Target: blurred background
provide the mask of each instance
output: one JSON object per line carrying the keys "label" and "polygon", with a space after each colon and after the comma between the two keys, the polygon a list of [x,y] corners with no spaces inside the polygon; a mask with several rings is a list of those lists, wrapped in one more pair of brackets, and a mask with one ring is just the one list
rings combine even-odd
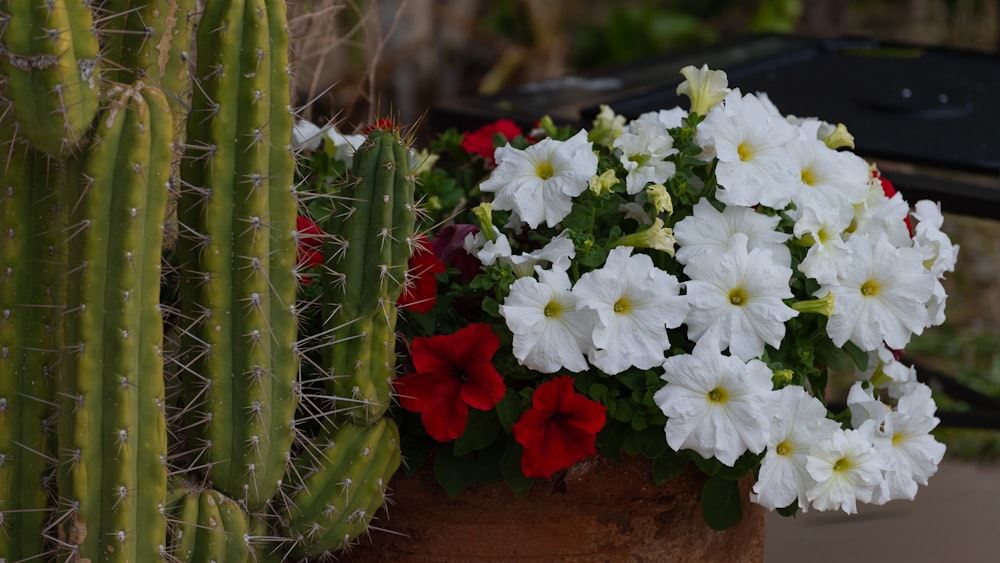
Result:
{"label": "blurred background", "polygon": [[[476,97],[538,81],[664,56],[760,33],[784,33],[816,38],[860,37],[996,55],[1000,74],[1000,0],[587,0],[319,0],[291,2],[295,91],[302,117],[318,123],[333,122],[342,133],[359,130],[379,116],[394,115],[406,124],[422,123],[423,135],[433,134],[433,124],[423,120],[430,108],[444,100]],[[994,561],[1000,551],[1000,533],[996,535],[1000,498],[1000,425],[941,425],[936,434],[949,448],[941,473],[910,507],[895,507],[849,524],[870,537],[879,529],[872,520],[909,522],[893,549],[906,544],[911,546],[910,561],[941,561],[926,546],[943,541],[948,553],[965,540],[978,543],[977,555],[966,551],[963,561]],[[913,339],[906,352],[909,358],[949,375],[968,388],[1000,402],[1000,221],[950,214],[947,208],[944,229],[961,247],[959,262],[946,284],[949,294],[947,323]],[[806,520],[802,523],[769,527],[768,561],[795,560],[811,544],[809,561],[841,560],[845,552],[836,545],[839,535],[823,534],[831,548],[826,559],[819,540],[810,539],[808,525],[827,529],[841,520]],[[971,410],[952,393],[936,393],[940,409],[958,412]],[[859,555],[852,550],[854,561],[884,560],[876,550]],[[1000,178],[986,179],[994,191],[1000,188]],[[1000,208],[983,214],[1000,217]],[[1000,417],[1000,406],[990,413]]]}

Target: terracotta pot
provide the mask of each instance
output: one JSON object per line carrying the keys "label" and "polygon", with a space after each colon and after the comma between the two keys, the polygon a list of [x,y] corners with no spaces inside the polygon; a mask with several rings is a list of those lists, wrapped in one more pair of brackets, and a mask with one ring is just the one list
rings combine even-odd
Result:
{"label": "terracotta pot", "polygon": [[[653,484],[648,460],[630,459],[621,464],[593,458],[568,470],[565,479],[536,483],[525,498],[517,498],[504,483],[492,483],[471,489],[451,500],[428,471],[394,477],[389,511],[378,514],[376,529],[341,559],[352,561],[534,561],[573,562],[591,561],[710,562],[763,562],[764,549],[764,508],[745,501],[742,523],[721,533],[705,525],[698,502],[705,477],[694,469],[660,486]],[[745,500],[748,496],[752,481],[746,478],[740,485]]]}

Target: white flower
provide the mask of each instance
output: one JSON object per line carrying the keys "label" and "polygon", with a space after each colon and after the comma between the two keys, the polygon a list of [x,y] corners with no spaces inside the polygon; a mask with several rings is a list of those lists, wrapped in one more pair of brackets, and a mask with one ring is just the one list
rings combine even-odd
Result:
{"label": "white flower", "polygon": [[676,89],[677,95],[686,95],[691,103],[691,112],[704,115],[730,92],[726,72],[719,70],[710,70],[706,64],[699,69],[689,64],[680,70],[685,79]]}
{"label": "white flower", "polygon": [[494,206],[495,210],[512,210],[533,229],[544,221],[550,227],[555,226],[570,212],[573,198],[587,190],[590,178],[596,174],[598,160],[583,129],[564,142],[546,138],[522,150],[507,145],[496,149],[495,158],[497,165],[489,178],[480,184],[480,189],[485,192],[495,192]]}
{"label": "white flower", "polygon": [[819,400],[809,394],[800,386],[788,386],[778,391],[781,397],[781,405],[773,416],[767,450],[760,467],[758,479],[753,487],[754,501],[771,510],[788,506],[798,499],[798,506],[804,512],[808,510],[809,504],[806,499],[806,493],[815,483],[806,469],[806,461],[812,445],[831,436],[839,427],[836,422],[826,417],[827,409]]}
{"label": "white flower", "polygon": [[318,149],[323,139],[323,129],[309,121],[305,120],[299,120],[293,125],[292,134],[292,146],[297,149],[303,149],[307,151],[314,151]]}
{"label": "white flower", "polygon": [[925,327],[927,316],[926,302],[930,299],[934,285],[934,277],[923,266],[918,252],[911,248],[898,248],[888,242],[883,235],[876,239],[855,235],[846,241],[851,257],[844,262],[838,284],[825,284],[816,292],[817,297],[833,292],[836,309],[827,321],[827,332],[834,344],[841,346],[849,340],[866,352],[886,344],[893,349],[903,350],[913,334],[920,334]]}
{"label": "white flower", "polygon": [[867,369],[856,374],[859,379],[870,381],[877,387],[881,388],[887,385],[897,385],[916,381],[916,369],[897,360],[893,352],[884,345],[868,352],[868,362]]}
{"label": "white flower", "polygon": [[799,172],[784,145],[798,138],[798,129],[777,116],[771,114],[757,98],[750,94],[742,97],[738,89],[730,93],[723,102],[712,109],[698,128],[695,141],[707,150],[707,157],[716,156],[719,161],[715,171],[719,186],[716,198],[729,205],[741,205],[750,207],[760,204],[776,209],[785,209],[799,185]]}
{"label": "white flower", "polygon": [[654,400],[668,418],[665,428],[667,443],[673,450],[692,449],[706,459],[714,457],[729,467],[745,452],[759,453],[764,450],[771,430],[771,415],[779,405],[780,395],[773,391],[771,370],[757,359],[746,363],[735,357],[721,354],[711,343],[696,345],[692,354],[670,356],[663,362],[665,386],[655,393]]}
{"label": "white flower", "polygon": [[655,267],[650,257],[644,254],[631,255],[632,247],[618,247],[611,250],[604,267],[584,274],[572,289],[578,300],[578,307],[592,312],[594,323],[591,348],[588,353],[589,362],[608,374],[617,374],[631,366],[647,369],[660,365],[670,344],[666,329],[678,327],[683,321],[688,311],[687,299],[679,294],[680,285],[675,277]]}
{"label": "white flower", "polygon": [[716,254],[688,263],[683,272],[691,279],[684,284],[692,307],[688,317],[689,337],[699,343],[705,340],[713,341],[721,350],[728,347],[733,355],[745,360],[761,356],[767,343],[777,349],[785,334],[785,322],[799,314],[782,301],[793,296],[789,283],[792,273],[790,268],[775,263],[768,251],[747,248],[747,236],[737,232],[726,252]]}
{"label": "white flower", "polygon": [[816,483],[807,492],[806,497],[813,507],[821,511],[841,509],[848,514],[857,513],[857,501],[869,503],[883,483],[882,464],[876,454],[871,435],[876,424],[871,420],[859,429],[837,429],[830,438],[817,443],[811,448],[806,464],[807,471]]}
{"label": "white flower", "polygon": [[851,215],[842,213],[836,208],[826,204],[807,205],[802,211],[793,228],[794,235],[801,238],[807,236],[812,242],[806,256],[798,266],[800,271],[821,283],[835,283],[841,266],[849,261],[849,252],[842,233],[850,226]]}
{"label": "white flower", "polygon": [[333,127],[326,129],[326,135],[333,148],[333,157],[344,162],[350,168],[352,164],[354,154],[356,150],[366,139],[366,135],[356,134],[343,134]]}
{"label": "white flower", "polygon": [[790,267],[791,257],[789,250],[785,243],[791,236],[776,230],[781,217],[759,214],[751,208],[739,206],[727,206],[721,213],[707,199],[702,198],[693,206],[693,215],[685,218],[677,223],[674,228],[674,234],[678,247],[675,258],[683,265],[700,259],[705,252],[726,251],[729,247],[733,237],[737,232],[746,235],[748,247],[752,249],[756,248],[770,251],[775,261],[782,266]]}
{"label": "white flower", "polygon": [[880,424],[887,413],[891,412],[891,408],[873,395],[872,391],[868,390],[861,381],[856,381],[849,390],[847,400],[847,405],[851,414],[851,426],[855,428],[860,428],[867,420],[873,420],[876,424]]}
{"label": "white flower", "polygon": [[866,198],[870,173],[866,162],[854,153],[833,150],[820,140],[800,137],[786,146],[789,156],[794,162],[797,169],[799,181],[798,189],[792,199],[800,209],[817,196],[829,206],[838,211],[850,215],[853,205],[861,203]]}
{"label": "white flower", "polygon": [[568,270],[575,255],[575,246],[569,236],[569,231],[562,231],[559,235],[555,236],[542,248],[532,252],[511,256],[510,261],[513,266],[514,273],[519,277],[529,276],[540,262],[549,262],[553,270],[564,271]]}
{"label": "white flower", "polygon": [[497,227],[492,227],[494,235],[494,240],[489,240],[482,231],[474,233],[467,234],[463,241],[463,247],[467,253],[474,255],[484,265],[493,265],[498,259],[511,258],[512,250],[510,244],[506,236]]}
{"label": "white flower", "polygon": [[948,272],[953,271],[956,263],[959,247],[953,244],[947,234],[940,230],[943,223],[943,218],[939,204],[926,200],[922,200],[915,203],[913,217],[917,219],[913,239],[914,247],[920,251],[926,266],[935,276],[941,276]]}
{"label": "white flower", "polygon": [[613,146],[619,154],[619,158],[627,173],[626,180],[626,193],[635,194],[643,190],[648,183],[663,183],[675,174],[676,168],[675,163],[663,159],[678,152],[673,146],[673,139],[659,124],[642,121],[633,121],[630,125],[630,131],[622,134],[614,140]]}
{"label": "white flower", "polygon": [[878,178],[873,177],[869,184],[869,189],[863,203],[855,206],[855,211],[853,236],[866,235],[873,239],[883,235],[896,247],[908,247],[912,246],[909,229],[906,223],[906,219],[910,211],[906,202],[899,193],[894,194],[892,198],[886,198],[881,184]]}
{"label": "white flower", "polygon": [[544,373],[553,373],[563,368],[577,373],[588,368],[582,348],[590,343],[586,315],[576,310],[576,298],[570,291],[570,280],[565,271],[554,271],[538,269],[539,280],[529,277],[518,278],[511,286],[510,293],[499,309],[513,335],[513,353],[520,363],[529,368]]}
{"label": "white flower", "polygon": [[902,386],[903,395],[899,398],[895,412],[886,413],[878,432],[874,436],[875,448],[885,467],[885,486],[873,500],[879,504],[896,499],[912,500],[916,496],[918,485],[926,485],[930,477],[936,472],[946,448],[930,434],[940,420],[933,415],[936,409],[930,388],[921,383],[913,382]]}
{"label": "white flower", "polygon": [[[679,106],[668,110],[663,109],[644,113],[639,115],[635,121],[644,121],[654,123],[665,130],[683,126],[683,119],[688,116],[688,112]],[[719,97],[720,101],[725,94]],[[728,87],[725,92],[728,93]]]}

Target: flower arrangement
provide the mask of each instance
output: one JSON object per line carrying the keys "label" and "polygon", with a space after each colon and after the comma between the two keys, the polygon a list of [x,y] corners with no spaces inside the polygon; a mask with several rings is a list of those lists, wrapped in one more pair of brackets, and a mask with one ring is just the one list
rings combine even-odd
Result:
{"label": "flower arrangement", "polygon": [[[811,509],[856,512],[858,502],[881,504],[894,499],[911,499],[934,472],[946,449],[930,434],[938,422],[930,391],[898,357],[912,336],[943,322],[946,294],[941,280],[954,266],[958,249],[941,230],[940,206],[924,200],[911,207],[875,167],[850,151],[854,143],[844,126],[781,114],[765,95],[730,89],[724,72],[687,66],[677,92],[688,96],[691,106],[648,113],[630,121],[604,106],[588,131],[558,126],[545,117],[528,133],[503,120],[470,133],[442,132],[419,157],[426,237],[411,258],[406,289],[399,303],[402,361],[394,386],[404,454],[411,470],[427,460],[439,482],[452,496],[477,483],[503,479],[519,494],[592,455],[649,457],[656,481],[666,481],[694,465],[708,475],[702,506],[708,523],[719,530],[740,521],[739,478],[754,474],[752,501],[787,515]],[[833,406],[825,392],[833,375],[852,378],[844,407]],[[336,133],[318,153],[323,163],[350,157]]]}

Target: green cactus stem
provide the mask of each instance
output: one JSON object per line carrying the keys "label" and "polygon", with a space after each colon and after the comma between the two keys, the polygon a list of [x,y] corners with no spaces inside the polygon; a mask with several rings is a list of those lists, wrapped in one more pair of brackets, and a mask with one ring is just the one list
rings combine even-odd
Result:
{"label": "green cactus stem", "polygon": [[58,435],[60,458],[58,483],[60,510],[54,523],[60,547],[71,560],[138,561],[157,560],[166,546],[166,430],[162,358],[163,328],[160,307],[160,258],[170,165],[173,128],[167,100],[160,90],[137,83],[134,87],[116,86],[109,91],[106,107],[99,117],[94,139],[83,159],[80,186],[82,190],[71,215],[64,364],[59,391],[62,403]]}
{"label": "green cactus stem", "polygon": [[47,549],[43,541],[44,529],[52,511],[47,484],[54,468],[54,413],[51,390],[58,366],[61,344],[60,320],[63,313],[65,270],[62,263],[63,211],[59,172],[47,156],[39,154],[18,138],[11,119],[1,119],[0,124],[0,150],[5,151],[0,167],[0,367],[0,531],[0,561],[21,561],[40,557]]}
{"label": "green cactus stem", "polygon": [[[197,10],[196,0],[108,0],[102,3],[101,12],[105,22],[99,29],[102,46],[102,58],[106,62],[103,79],[123,83],[131,83],[137,80],[156,86],[167,95],[177,126],[183,127],[191,92],[191,67],[193,63],[188,57]],[[178,138],[183,138],[183,134],[178,132]]]}
{"label": "green cactus stem", "polygon": [[284,522],[288,535],[296,541],[296,552],[302,557],[317,557],[328,552],[348,548],[357,537],[367,532],[374,515],[385,502],[387,484],[401,463],[398,428],[390,418],[382,418],[370,426],[347,424],[342,426],[330,436],[332,445],[314,458],[303,459],[296,471],[304,477],[301,485],[291,492]]}
{"label": "green cactus stem", "polygon": [[255,560],[250,540],[250,519],[239,503],[212,489],[205,489],[192,485],[183,485],[171,493],[167,506],[172,522],[170,535],[171,543],[167,550],[172,560],[184,563],[197,563],[214,561],[239,563]]}
{"label": "green cactus stem", "polygon": [[337,407],[353,422],[368,424],[380,418],[390,406],[395,363],[395,345],[396,303],[402,291],[408,261],[412,251],[416,213],[414,201],[414,180],[408,147],[396,131],[374,130],[357,150],[347,182],[331,201],[332,205],[324,229],[330,236],[324,243],[325,268],[321,279],[324,289],[324,330],[330,333],[331,343],[324,348],[324,366],[327,370],[327,392],[338,401]]}
{"label": "green cactus stem", "polygon": [[181,165],[182,191],[178,209],[179,226],[178,255],[182,317],[189,321],[181,347],[189,354],[179,359],[184,386],[185,408],[182,414],[189,436],[191,466],[209,466],[208,478],[215,488],[243,503],[251,511],[260,511],[279,488],[292,444],[296,401],[293,391],[298,369],[294,304],[296,246],[294,238],[295,202],[291,186],[292,162],[288,148],[290,141],[290,93],[287,87],[275,87],[275,74],[285,73],[287,37],[282,16],[279,20],[272,15],[285,9],[284,2],[244,1],[206,3],[197,34],[198,72],[188,127],[189,157]]}
{"label": "green cactus stem", "polygon": [[98,40],[93,28],[92,15],[83,0],[7,0],[0,2],[0,13],[4,18],[0,40],[0,67],[8,79],[7,94],[13,103],[13,112],[22,133],[36,149],[52,155],[66,155],[78,151],[98,110]]}

